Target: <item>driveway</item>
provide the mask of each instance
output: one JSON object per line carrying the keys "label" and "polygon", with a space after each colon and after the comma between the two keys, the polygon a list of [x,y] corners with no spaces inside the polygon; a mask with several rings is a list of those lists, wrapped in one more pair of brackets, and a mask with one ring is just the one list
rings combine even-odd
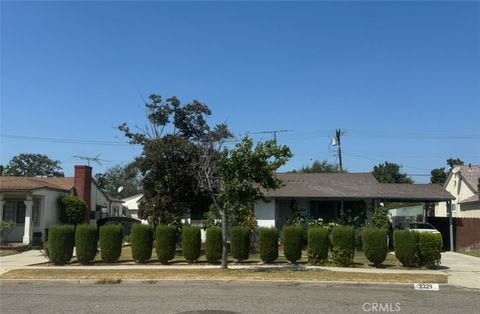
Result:
{"label": "driveway", "polygon": [[1,257],[0,258],[0,275],[12,269],[45,262],[49,261],[42,255],[41,250],[29,250],[24,252],[17,254]]}
{"label": "driveway", "polygon": [[480,258],[475,257],[463,254],[452,252],[443,252],[442,255],[441,265],[449,268],[445,271],[449,276],[449,284],[451,284],[471,288],[480,289]]}

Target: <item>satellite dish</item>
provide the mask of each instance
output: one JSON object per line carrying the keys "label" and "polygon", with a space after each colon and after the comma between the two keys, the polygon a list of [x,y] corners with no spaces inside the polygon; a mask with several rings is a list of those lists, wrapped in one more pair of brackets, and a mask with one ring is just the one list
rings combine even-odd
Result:
{"label": "satellite dish", "polygon": [[118,193],[121,193],[123,191],[124,187],[122,186],[120,186],[117,190]]}

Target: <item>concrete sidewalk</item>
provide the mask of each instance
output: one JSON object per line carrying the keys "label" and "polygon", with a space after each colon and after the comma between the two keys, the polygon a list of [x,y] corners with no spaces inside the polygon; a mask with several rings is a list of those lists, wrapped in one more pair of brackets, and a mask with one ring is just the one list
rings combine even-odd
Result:
{"label": "concrete sidewalk", "polygon": [[27,266],[46,262],[48,261],[42,254],[40,250],[30,250],[17,254],[0,257],[0,275],[10,270],[18,268],[22,268]]}
{"label": "concrete sidewalk", "polygon": [[445,271],[449,276],[449,284],[470,288],[476,289],[480,289],[480,258],[475,257],[459,253],[453,252],[443,252],[442,255],[442,260],[441,265],[447,267]]}

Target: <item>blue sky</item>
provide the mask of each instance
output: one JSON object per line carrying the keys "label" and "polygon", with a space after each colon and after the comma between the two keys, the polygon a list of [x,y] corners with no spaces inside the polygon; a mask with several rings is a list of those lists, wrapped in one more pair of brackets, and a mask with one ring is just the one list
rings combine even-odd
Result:
{"label": "blue sky", "polygon": [[[72,155],[94,156],[113,161],[94,166],[94,171],[102,171],[113,164],[130,162],[141,150],[127,145],[115,127],[124,122],[134,125],[144,125],[145,118],[141,96],[156,93],[167,97],[175,95],[185,102],[196,99],[209,105],[213,112],[211,122],[227,122],[235,134],[285,128],[292,131],[278,135],[279,142],[291,146],[295,156],[283,170],[295,169],[316,159],[336,160],[329,148],[330,139],[337,127],[347,130],[343,142],[345,168],[353,172],[370,171],[374,165],[386,160],[402,164],[405,172],[412,174],[428,174],[430,169],[443,166],[448,157],[459,157],[473,164],[480,164],[480,2],[421,2],[303,3],[279,2],[218,3],[107,2],[1,2],[1,144],[0,163],[5,164],[15,155],[25,152],[46,154],[61,161],[67,174],[71,174],[77,161]],[[87,140],[87,144],[62,143],[35,139],[10,138],[9,135],[33,137]],[[256,139],[267,139],[269,135],[253,134]],[[428,181],[428,177],[413,177],[418,182]],[[92,144],[91,141],[106,141],[106,144]]]}

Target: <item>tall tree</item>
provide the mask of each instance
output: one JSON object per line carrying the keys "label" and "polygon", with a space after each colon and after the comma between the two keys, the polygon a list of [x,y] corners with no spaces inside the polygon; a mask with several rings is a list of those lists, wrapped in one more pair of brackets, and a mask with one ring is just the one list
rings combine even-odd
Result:
{"label": "tall tree", "polygon": [[[119,198],[123,198],[138,194],[142,192],[142,186],[141,177],[137,169],[130,165],[125,166],[121,165],[116,165],[109,168],[103,173],[97,173],[95,176],[95,180],[101,189],[109,195],[115,197]],[[121,191],[118,192],[120,187],[122,187]]]}
{"label": "tall tree", "polygon": [[[321,161],[319,160],[315,160],[311,166],[304,166],[300,169],[291,171],[294,173],[298,172],[301,173],[337,173],[341,172],[340,169],[339,165],[330,163],[326,160]],[[343,172],[348,172],[348,171],[344,169]]]}
{"label": "tall tree", "polygon": [[[160,95],[151,95],[149,98],[150,102],[146,104],[147,117],[148,123],[144,128],[137,128],[133,132],[126,123],[118,127],[130,139],[130,143],[143,146],[142,155],[135,159],[134,165],[141,173],[144,196],[139,208],[139,217],[147,218],[153,223],[165,224],[182,217],[187,213],[201,204],[208,208],[209,204],[205,202],[205,196],[199,192],[195,166],[198,162],[199,154],[197,143],[211,132],[205,118],[212,114],[208,106],[197,101],[194,101],[183,106],[175,96],[164,101]],[[220,125],[216,127],[226,129],[226,125]]]}
{"label": "tall tree", "polygon": [[381,183],[413,183],[413,180],[405,174],[400,172],[400,166],[395,163],[385,162],[373,167],[372,175]]}
{"label": "tall tree", "polygon": [[448,166],[449,164],[450,169],[454,168],[456,166],[464,165],[464,161],[458,158],[449,158],[447,161]]}
{"label": "tall tree", "polygon": [[246,137],[232,149],[224,149],[220,151],[223,141],[210,140],[201,144],[202,157],[198,166],[198,178],[203,190],[210,195],[214,208],[219,210],[222,226],[223,241],[222,260],[222,268],[227,268],[228,241],[227,240],[229,215],[233,212],[243,208],[253,208],[256,201],[263,198],[263,194],[266,190],[279,188],[282,184],[275,174],[278,168],[285,164],[293,155],[287,146],[279,146],[275,140],[254,144],[251,138]]}
{"label": "tall tree", "polygon": [[460,165],[464,165],[464,161],[458,158],[448,158],[446,162],[449,167],[448,171],[445,170],[445,167],[437,168],[433,169],[431,172],[431,183],[444,185],[443,184],[447,181],[446,180],[452,169],[456,166]]}
{"label": "tall tree", "polygon": [[50,159],[48,156],[40,154],[20,154],[13,157],[3,171],[2,175],[15,176],[31,176],[64,177],[60,161]]}

